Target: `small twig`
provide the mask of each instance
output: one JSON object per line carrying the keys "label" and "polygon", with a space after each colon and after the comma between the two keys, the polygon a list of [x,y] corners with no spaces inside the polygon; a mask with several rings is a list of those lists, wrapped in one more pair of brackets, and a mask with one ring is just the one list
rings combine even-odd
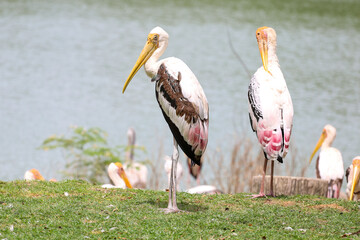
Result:
{"label": "small twig", "polygon": [[230,46],[230,50],[231,49],[233,53],[239,61],[248,75],[249,77],[250,78],[251,78],[251,74],[246,65],[240,56],[236,51],[235,48],[234,48],[232,43],[229,29],[227,27],[227,31],[228,41]]}

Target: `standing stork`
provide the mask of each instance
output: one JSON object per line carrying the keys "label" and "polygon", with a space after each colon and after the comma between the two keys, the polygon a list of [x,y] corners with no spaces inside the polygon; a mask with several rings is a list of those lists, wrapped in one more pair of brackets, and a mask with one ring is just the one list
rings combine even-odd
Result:
{"label": "standing stork", "polygon": [[321,146],[321,150],[316,163],[316,174],[317,178],[323,179],[328,181],[328,187],[327,198],[339,198],[342,183],[344,174],[344,169],[342,156],[339,150],[335,148],[331,147],[332,143],[336,136],[336,129],[331,125],[328,124],[323,127],[322,133],[310,158],[309,163],[311,163],[312,159]]}
{"label": "standing stork", "polygon": [[263,66],[258,69],[251,79],[248,90],[249,117],[252,130],[256,133],[258,140],[262,147],[265,155],[260,193],[252,196],[253,198],[266,196],[264,192],[264,184],[267,165],[267,161],[271,160],[271,176],[270,195],[274,197],[273,184],[273,177],[274,161],[282,162],[288,151],[293,119],[293,107],[291,97],[286,84],[285,80],[281,71],[276,53],[276,33],[274,29],[267,27],[262,27],[257,29],[256,36]]}
{"label": "standing stork", "polygon": [[350,167],[349,166],[346,172],[346,178],[348,183],[347,186],[346,192],[349,197],[349,200],[360,200],[360,156],[358,156],[354,158]]}
{"label": "standing stork", "polygon": [[166,121],[174,137],[174,148],[172,156],[171,179],[169,189],[169,201],[168,206],[165,210],[166,213],[175,212],[179,211],[176,201],[176,171],[179,154],[178,149],[178,144],[186,155],[196,164],[200,164],[200,160],[206,148],[208,140],[209,108],[207,100],[203,90],[196,77],[187,65],[181,60],[174,57],[170,57],[162,60],[158,60],[167,47],[169,36],[161,27],[155,27],[149,34],[145,45],[139,57],[126,81],[123,90],[123,94],[131,80],[140,68],[144,65],[145,71],[148,76],[152,78],[151,81],[155,82],[155,90],[156,98]]}

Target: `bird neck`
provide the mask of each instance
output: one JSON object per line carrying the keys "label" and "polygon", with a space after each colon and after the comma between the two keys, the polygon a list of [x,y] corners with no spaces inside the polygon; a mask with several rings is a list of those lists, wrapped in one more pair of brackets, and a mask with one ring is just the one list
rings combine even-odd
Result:
{"label": "bird neck", "polygon": [[168,43],[167,41],[163,41],[159,43],[159,47],[156,49],[152,55],[145,64],[144,66],[146,74],[151,78],[158,74],[157,73],[157,72],[160,65],[160,62],[158,62],[159,59],[165,51],[167,47]]}
{"label": "bird neck", "polygon": [[327,148],[331,147],[332,144],[334,139],[333,137],[327,137],[322,144],[321,149]]}
{"label": "bird neck", "polygon": [[274,64],[279,65],[279,63],[276,53],[276,45],[274,44],[269,44],[268,49],[268,63],[269,65],[273,65]]}
{"label": "bird neck", "polygon": [[115,186],[123,188],[125,188],[125,184],[124,182],[117,172],[117,171],[112,170],[114,171],[108,171],[109,175],[110,179],[111,179]]}

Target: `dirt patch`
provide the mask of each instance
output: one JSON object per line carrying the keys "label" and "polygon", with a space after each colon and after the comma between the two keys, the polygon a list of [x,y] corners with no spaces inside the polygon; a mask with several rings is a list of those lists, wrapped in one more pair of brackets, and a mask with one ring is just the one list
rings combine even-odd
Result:
{"label": "dirt patch", "polygon": [[294,201],[285,201],[273,199],[268,199],[263,203],[268,204],[274,204],[286,207],[295,206],[296,204],[296,202]]}
{"label": "dirt patch", "polygon": [[342,212],[349,212],[348,210],[343,207],[338,205],[334,203],[330,204],[323,204],[311,206],[307,206],[310,208],[312,208],[320,210],[328,209],[330,208],[338,210]]}

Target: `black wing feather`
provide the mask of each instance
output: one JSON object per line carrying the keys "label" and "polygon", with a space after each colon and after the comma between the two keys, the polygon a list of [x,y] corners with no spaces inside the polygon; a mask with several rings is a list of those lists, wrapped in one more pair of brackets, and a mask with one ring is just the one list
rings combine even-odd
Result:
{"label": "black wing feather", "polygon": [[248,97],[249,103],[251,107],[253,113],[257,121],[258,122],[260,118],[263,118],[263,115],[260,108],[260,105],[256,97],[257,95],[258,85],[252,78],[252,80],[249,85],[248,92]]}

